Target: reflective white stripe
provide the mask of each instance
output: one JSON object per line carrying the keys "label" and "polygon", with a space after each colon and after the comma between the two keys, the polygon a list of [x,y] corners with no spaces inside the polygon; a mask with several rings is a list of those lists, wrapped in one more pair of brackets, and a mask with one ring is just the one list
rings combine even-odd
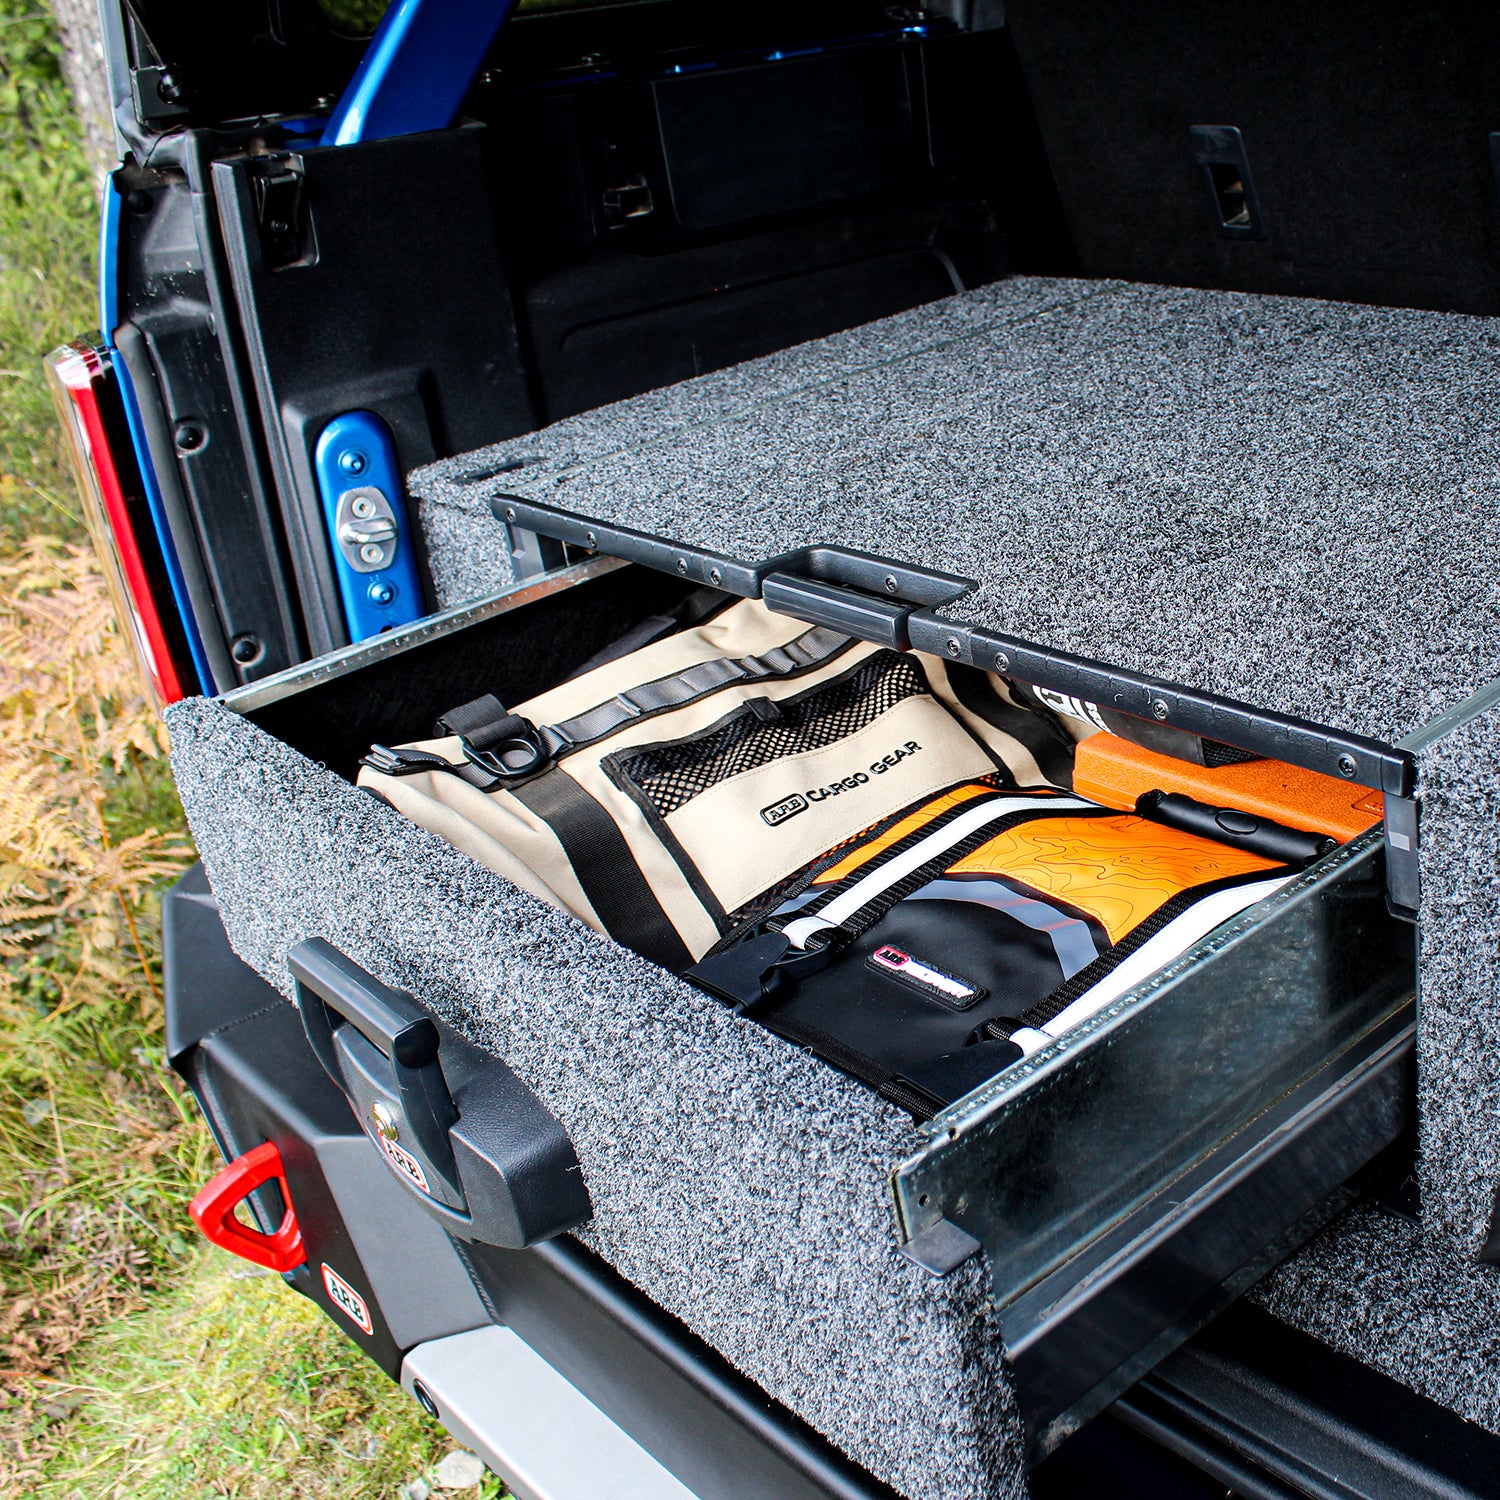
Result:
{"label": "reflective white stripe", "polygon": [[1053,811],[1095,808],[1096,804],[1069,797],[1002,797],[970,809],[861,879],[815,914],[797,919],[781,930],[796,948],[805,948],[816,933],[838,926],[875,897],[984,826],[1019,810]]}
{"label": "reflective white stripe", "polygon": [[1011,1034],[1010,1040],[1021,1048],[1024,1056],[1029,1056],[1054,1039],[1044,1031],[1024,1026]]}
{"label": "reflective white stripe", "polygon": [[[1042,1028],[1049,1038],[1058,1036],[1109,1004],[1126,990],[1161,969],[1222,923],[1278,890],[1292,878],[1292,874],[1223,890],[1205,897],[1170,922]],[[1015,1038],[1029,1053],[1036,1045],[1028,1047],[1018,1032]]]}

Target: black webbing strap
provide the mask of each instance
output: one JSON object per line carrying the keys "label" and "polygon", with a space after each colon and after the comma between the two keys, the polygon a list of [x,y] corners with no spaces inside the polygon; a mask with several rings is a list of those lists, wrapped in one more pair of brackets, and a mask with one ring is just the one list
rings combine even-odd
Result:
{"label": "black webbing strap", "polygon": [[[544,743],[528,720],[512,713],[491,693],[447,711],[435,724],[435,734],[460,737],[466,760],[446,768],[481,791],[491,791],[507,778],[499,773],[522,775],[546,765],[550,757]],[[399,757],[404,757],[411,769],[422,769],[411,752],[394,752]]]}
{"label": "black webbing strap", "polygon": [[945,1102],[897,1075],[892,1069],[822,1029],[800,1020],[769,1012],[755,1017],[760,1024],[795,1045],[806,1048],[921,1120],[930,1119]]}
{"label": "black webbing strap", "polygon": [[510,711],[491,693],[447,711],[436,723],[434,734],[461,738],[467,759],[454,766],[431,754],[380,747],[363,762],[386,774],[397,775],[444,768],[481,790],[490,791],[537,773],[556,756],[587,747],[634,721],[670,709],[679,708],[732,684],[782,677],[823,665],[854,645],[852,638],[817,626],[792,641],[756,655],[701,662],[672,675],[630,688],[613,698],[563,722],[540,728]]}
{"label": "black webbing strap", "polygon": [[549,734],[558,737],[570,751],[597,742],[639,717],[683,706],[703,696],[738,682],[752,682],[806,670],[832,659],[853,644],[848,636],[817,626],[792,641],[757,655],[740,658],[720,658],[698,663],[669,676],[630,688],[613,698],[550,728]]}
{"label": "black webbing strap", "polygon": [[651,890],[616,823],[602,805],[564,771],[555,769],[513,788],[511,793],[548,826],[557,838],[595,914],[612,938],[676,974],[691,966],[693,958]]}
{"label": "black webbing strap", "polygon": [[[992,800],[992,796],[985,795],[957,802],[927,822],[921,824],[831,885],[824,888],[812,900],[788,914],[788,920],[815,915],[834,901],[849,887],[899,857],[916,844],[938,834],[952,822]],[[950,863],[949,846],[945,846],[920,867],[926,872],[937,862]],[[898,813],[895,820],[911,815],[912,809],[908,808]],[[923,804],[934,799],[924,798]]]}
{"label": "black webbing strap", "polygon": [[509,712],[493,694],[486,694],[448,711],[436,721],[437,734],[461,737],[476,750],[490,750],[503,741],[514,738],[531,727],[527,721]]}
{"label": "black webbing strap", "polygon": [[489,791],[501,784],[501,779],[468,760],[455,764],[438,755],[410,748],[395,749],[376,742],[359,763],[383,775],[398,777],[427,772],[441,772],[453,775],[482,791]]}

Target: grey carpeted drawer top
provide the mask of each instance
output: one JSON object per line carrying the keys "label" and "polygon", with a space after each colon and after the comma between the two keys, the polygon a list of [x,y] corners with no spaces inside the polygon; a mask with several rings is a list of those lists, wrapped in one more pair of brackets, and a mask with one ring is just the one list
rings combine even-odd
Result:
{"label": "grey carpeted drawer top", "polygon": [[[1116,283],[1015,279],[559,423],[541,433],[414,474],[441,584],[483,586],[475,567],[497,562],[497,541],[473,548],[496,490],[757,561],[808,543],[836,543],[962,574],[979,586],[947,612],[955,619],[1378,739],[1395,741],[1497,674],[1500,616],[1494,608],[1500,541],[1494,522],[1500,475],[1500,330],[1488,319]],[[467,483],[466,476],[520,461],[522,467]],[[456,534],[449,510],[477,518]]]}

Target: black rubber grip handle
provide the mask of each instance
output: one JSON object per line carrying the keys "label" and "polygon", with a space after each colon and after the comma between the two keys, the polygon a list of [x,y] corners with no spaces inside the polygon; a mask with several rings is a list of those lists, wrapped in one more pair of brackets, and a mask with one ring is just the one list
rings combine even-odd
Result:
{"label": "black rubber grip handle", "polygon": [[299,944],[288,954],[288,964],[294,978],[351,1024],[387,1057],[406,1067],[421,1068],[438,1054],[440,1039],[435,1023],[412,997],[379,982],[325,940],[315,937]]}
{"label": "black rubber grip handle", "polygon": [[438,1057],[441,1037],[435,1022],[412,997],[381,983],[324,939],[312,938],[297,945],[288,953],[288,965],[296,985],[299,1007],[309,1044],[332,1080],[349,1093],[335,1037],[335,1015],[347,1022],[387,1060],[390,1074],[384,1083],[427,1162],[463,1201],[449,1131],[459,1118]]}
{"label": "black rubber grip handle", "polygon": [[774,571],[763,580],[761,599],[769,609],[859,639],[902,651],[910,645],[906,622],[916,605],[898,599],[877,598],[834,583]]}
{"label": "black rubber grip handle", "polygon": [[1239,809],[1213,806],[1182,794],[1157,791],[1146,792],[1137,800],[1136,811],[1141,816],[1180,830],[1242,848],[1257,855],[1301,868],[1337,848],[1339,841],[1325,834],[1297,829]]}

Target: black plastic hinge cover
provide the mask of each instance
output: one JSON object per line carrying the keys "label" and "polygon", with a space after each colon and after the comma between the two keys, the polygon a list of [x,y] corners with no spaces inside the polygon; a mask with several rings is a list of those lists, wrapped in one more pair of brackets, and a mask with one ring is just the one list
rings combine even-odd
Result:
{"label": "black plastic hinge cover", "polygon": [[255,200],[262,261],[266,268],[273,271],[310,263],[314,258],[310,219],[304,202],[302,165],[299,158],[289,155],[259,159],[252,163],[250,177]]}

